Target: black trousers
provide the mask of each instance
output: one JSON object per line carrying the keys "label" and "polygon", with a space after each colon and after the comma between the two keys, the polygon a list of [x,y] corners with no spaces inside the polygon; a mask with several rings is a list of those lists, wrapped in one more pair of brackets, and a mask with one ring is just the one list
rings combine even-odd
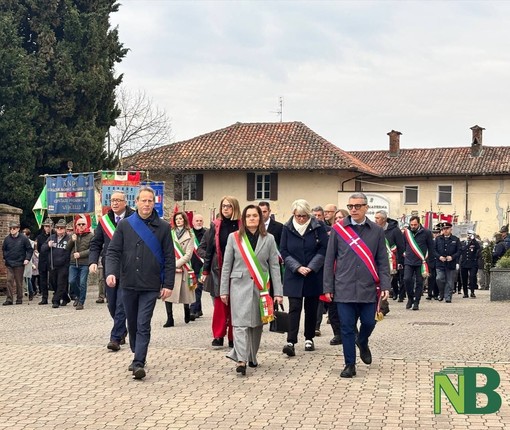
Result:
{"label": "black trousers", "polygon": [[304,327],[305,340],[312,340],[315,336],[315,329],[317,317],[317,309],[319,301],[319,296],[313,296],[311,297],[288,297],[289,303],[289,330],[287,336],[287,342],[295,344],[298,342],[298,334],[302,309],[304,301],[304,312],[305,316]]}
{"label": "black trousers", "polygon": [[71,300],[68,294],[69,276],[69,266],[55,268],[50,271],[50,281],[55,287],[55,292],[53,296],[52,302],[60,304],[61,300],[65,302],[70,302]]}
{"label": "black trousers", "polygon": [[462,286],[464,295],[468,295],[468,285],[472,294],[477,286],[477,279],[478,267],[474,268],[461,268],[460,272],[461,274]]}
{"label": "black trousers", "polygon": [[438,297],[439,295],[439,289],[436,282],[436,271],[435,267],[429,267],[429,271],[430,275],[427,280],[428,282],[428,297]]}

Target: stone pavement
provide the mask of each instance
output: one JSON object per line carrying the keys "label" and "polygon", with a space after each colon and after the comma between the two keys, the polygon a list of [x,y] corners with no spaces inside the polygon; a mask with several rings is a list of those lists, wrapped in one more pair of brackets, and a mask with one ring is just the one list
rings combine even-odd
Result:
{"label": "stone pavement", "polygon": [[[54,309],[49,306],[38,306],[37,301],[0,308],[2,367],[0,374],[0,429],[204,429],[471,429],[504,429],[510,427],[510,302],[490,303],[488,291],[478,291],[478,299],[463,299],[457,294],[452,304],[423,300],[420,311],[405,310],[404,303],[390,302],[391,312],[376,328],[370,340],[374,363],[368,367],[358,360],[356,378],[343,380],[338,376],[344,365],[340,347],[329,346],[331,328],[323,323],[323,335],[315,340],[316,352],[304,352],[304,338],[296,347],[297,357],[289,358],[281,353],[285,335],[264,332],[257,369],[249,369],[246,377],[238,376],[234,370],[234,363],[224,357],[228,348],[216,350],[210,346],[211,301],[206,296],[204,317],[187,325],[183,321],[182,305],[175,306],[177,327],[164,329],[165,314],[163,303],[158,303],[153,321],[152,339],[148,358],[147,377],[141,381],[134,381],[127,369],[132,357],[128,347],[114,353],[105,349],[111,322],[106,306],[94,303],[96,293],[92,287],[84,311],[77,311],[71,306]],[[433,373],[449,366],[485,366],[497,369],[502,379],[497,391],[504,401],[499,412],[491,415],[458,415],[443,394],[441,415],[433,414]]]}

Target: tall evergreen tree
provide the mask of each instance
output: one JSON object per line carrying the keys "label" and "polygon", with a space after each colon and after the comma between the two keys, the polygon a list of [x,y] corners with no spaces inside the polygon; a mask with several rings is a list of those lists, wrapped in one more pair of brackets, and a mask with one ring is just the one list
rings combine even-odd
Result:
{"label": "tall evergreen tree", "polygon": [[[114,0],[4,0],[0,6],[0,59],[6,58],[7,62],[0,65],[0,106],[4,105],[3,114],[0,118],[0,148],[16,148],[16,154],[0,152],[1,159],[13,155],[25,166],[26,174],[22,177],[18,166],[7,167],[0,171],[0,201],[22,207],[27,215],[43,185],[40,174],[65,173],[68,160],[74,161],[74,171],[93,171],[106,167],[107,155],[104,151],[105,136],[119,114],[115,101],[115,87],[120,84],[122,76],[115,76],[114,67],[128,52],[119,41],[117,30],[110,27],[110,14],[116,12],[119,6]],[[6,177],[18,178],[19,192],[5,192]],[[4,103],[4,93],[11,96]]]}

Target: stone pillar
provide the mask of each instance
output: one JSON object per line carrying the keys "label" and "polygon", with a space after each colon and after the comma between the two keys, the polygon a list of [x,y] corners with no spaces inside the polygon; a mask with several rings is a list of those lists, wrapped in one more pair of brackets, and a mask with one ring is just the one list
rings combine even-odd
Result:
{"label": "stone pillar", "polygon": [[9,233],[9,223],[12,221],[20,222],[20,217],[23,212],[21,209],[11,206],[4,204],[0,204],[0,290],[5,290],[6,286],[6,275],[7,273],[3,258],[2,247],[4,239]]}

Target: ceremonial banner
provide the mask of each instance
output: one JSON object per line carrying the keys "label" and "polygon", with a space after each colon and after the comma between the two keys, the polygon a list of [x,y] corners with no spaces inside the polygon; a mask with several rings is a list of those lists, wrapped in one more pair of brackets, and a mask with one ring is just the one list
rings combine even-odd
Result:
{"label": "ceremonial banner", "polygon": [[141,176],[141,172],[137,171],[127,172],[129,171],[102,171],[101,176],[102,190],[101,194],[102,214],[106,214],[110,208],[110,203],[111,195],[116,191],[121,191],[125,193],[126,197],[127,205],[133,208],[135,207],[135,199],[139,188]]}
{"label": "ceremonial banner", "polygon": [[47,177],[46,183],[48,210],[48,214],[65,214],[88,213],[94,212],[95,208],[94,201],[94,178],[92,173],[87,174],[72,174]]}
{"label": "ceremonial banner", "polygon": [[47,190],[46,185],[45,185],[35,204],[33,208],[33,212],[37,223],[39,228],[40,228],[43,221],[44,215],[44,213],[47,209]]}
{"label": "ceremonial banner", "polygon": [[143,181],[139,184],[143,186],[148,186],[152,188],[155,192],[156,197],[155,202],[155,209],[160,217],[163,218],[164,214],[163,202],[164,198],[164,190],[165,182]]}

